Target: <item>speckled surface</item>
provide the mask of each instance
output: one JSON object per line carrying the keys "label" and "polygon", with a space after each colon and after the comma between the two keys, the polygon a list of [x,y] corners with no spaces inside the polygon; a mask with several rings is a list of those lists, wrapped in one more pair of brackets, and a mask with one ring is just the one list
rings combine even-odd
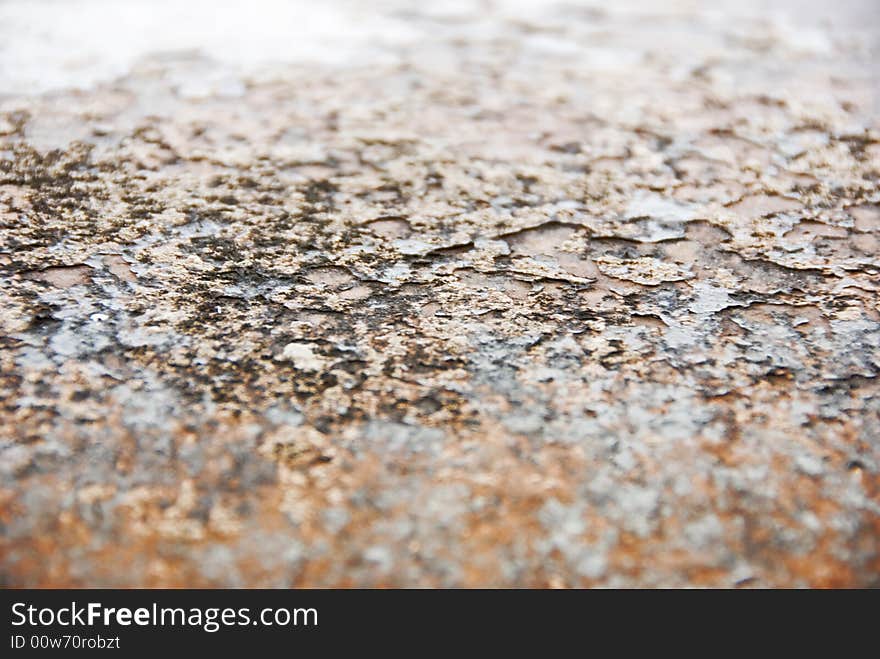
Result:
{"label": "speckled surface", "polygon": [[880,25],[873,3],[706,3],[623,3],[612,6],[451,3],[430,11],[384,2],[375,11],[418,36],[382,45],[382,56],[250,64],[245,70],[196,51],[144,55],[119,77],[91,80],[82,89],[0,94],[0,573],[6,586],[879,586],[880,582],[880,135],[877,62]]}

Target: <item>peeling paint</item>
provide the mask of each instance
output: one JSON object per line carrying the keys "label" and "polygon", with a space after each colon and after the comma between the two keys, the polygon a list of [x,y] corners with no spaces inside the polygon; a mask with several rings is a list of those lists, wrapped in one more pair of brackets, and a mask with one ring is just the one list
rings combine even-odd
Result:
{"label": "peeling paint", "polygon": [[400,13],[394,1],[376,10],[424,39],[396,41],[375,59],[234,66],[194,54],[145,57],[111,82],[91,78],[83,90],[0,97],[0,454],[3,569],[7,585],[364,586],[876,586],[880,568],[880,237],[880,139],[876,81],[877,33],[793,13],[805,30],[727,2],[711,12],[688,3],[621,4],[590,12],[569,4],[528,9],[465,3],[453,22],[427,8]]}

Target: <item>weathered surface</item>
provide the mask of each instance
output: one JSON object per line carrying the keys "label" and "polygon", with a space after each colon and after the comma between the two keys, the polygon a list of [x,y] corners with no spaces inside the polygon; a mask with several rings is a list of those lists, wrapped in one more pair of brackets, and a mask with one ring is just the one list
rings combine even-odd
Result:
{"label": "weathered surface", "polygon": [[0,454],[3,581],[8,585],[73,585],[814,586],[880,586],[880,127],[876,63],[880,22],[871,3],[837,3],[823,14],[790,2],[787,14],[767,16],[761,4],[712,4],[713,9],[665,3],[629,8],[470,6],[429,14],[382,4],[384,15],[420,37],[385,46],[381,57],[239,68],[196,55],[148,57],[120,78],[90,83],[87,89],[0,97]]}

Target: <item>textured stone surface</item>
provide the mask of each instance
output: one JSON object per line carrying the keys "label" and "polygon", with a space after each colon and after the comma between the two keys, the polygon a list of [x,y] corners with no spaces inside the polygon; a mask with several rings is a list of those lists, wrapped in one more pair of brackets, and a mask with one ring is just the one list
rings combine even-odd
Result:
{"label": "textured stone surface", "polygon": [[[96,74],[79,90],[22,91],[28,69],[16,70],[0,103],[0,552],[5,585],[374,586],[880,586],[880,101],[878,97],[879,13],[872,3],[725,3],[493,4],[456,2],[431,10],[380,2],[372,19],[400,28],[400,38],[382,40],[383,23],[338,61],[226,61],[197,52],[140,55],[123,73]],[[10,17],[29,20],[20,3],[8,3]],[[348,3],[329,4],[343,16],[358,16]]]}

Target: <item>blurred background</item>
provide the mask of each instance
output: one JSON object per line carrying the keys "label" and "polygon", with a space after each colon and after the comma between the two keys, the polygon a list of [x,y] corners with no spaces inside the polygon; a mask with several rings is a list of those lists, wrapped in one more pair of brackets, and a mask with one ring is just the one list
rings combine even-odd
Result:
{"label": "blurred background", "polygon": [[273,64],[312,62],[335,66],[391,64],[406,57],[443,59],[437,46],[465,39],[468,48],[490,51],[502,42],[514,42],[523,53],[552,54],[598,69],[627,67],[647,55],[679,58],[683,64],[696,59],[703,48],[727,49],[745,40],[772,42],[775,38],[811,57],[830,54],[836,39],[846,39],[848,47],[867,57],[876,52],[880,7],[876,0],[727,0],[708,2],[689,0],[631,0],[608,2],[533,0],[449,0],[427,3],[394,0],[362,1],[250,0],[0,0],[0,94],[28,94],[68,87],[83,87],[120,76],[148,55],[201,54],[237,72],[251,74]]}

